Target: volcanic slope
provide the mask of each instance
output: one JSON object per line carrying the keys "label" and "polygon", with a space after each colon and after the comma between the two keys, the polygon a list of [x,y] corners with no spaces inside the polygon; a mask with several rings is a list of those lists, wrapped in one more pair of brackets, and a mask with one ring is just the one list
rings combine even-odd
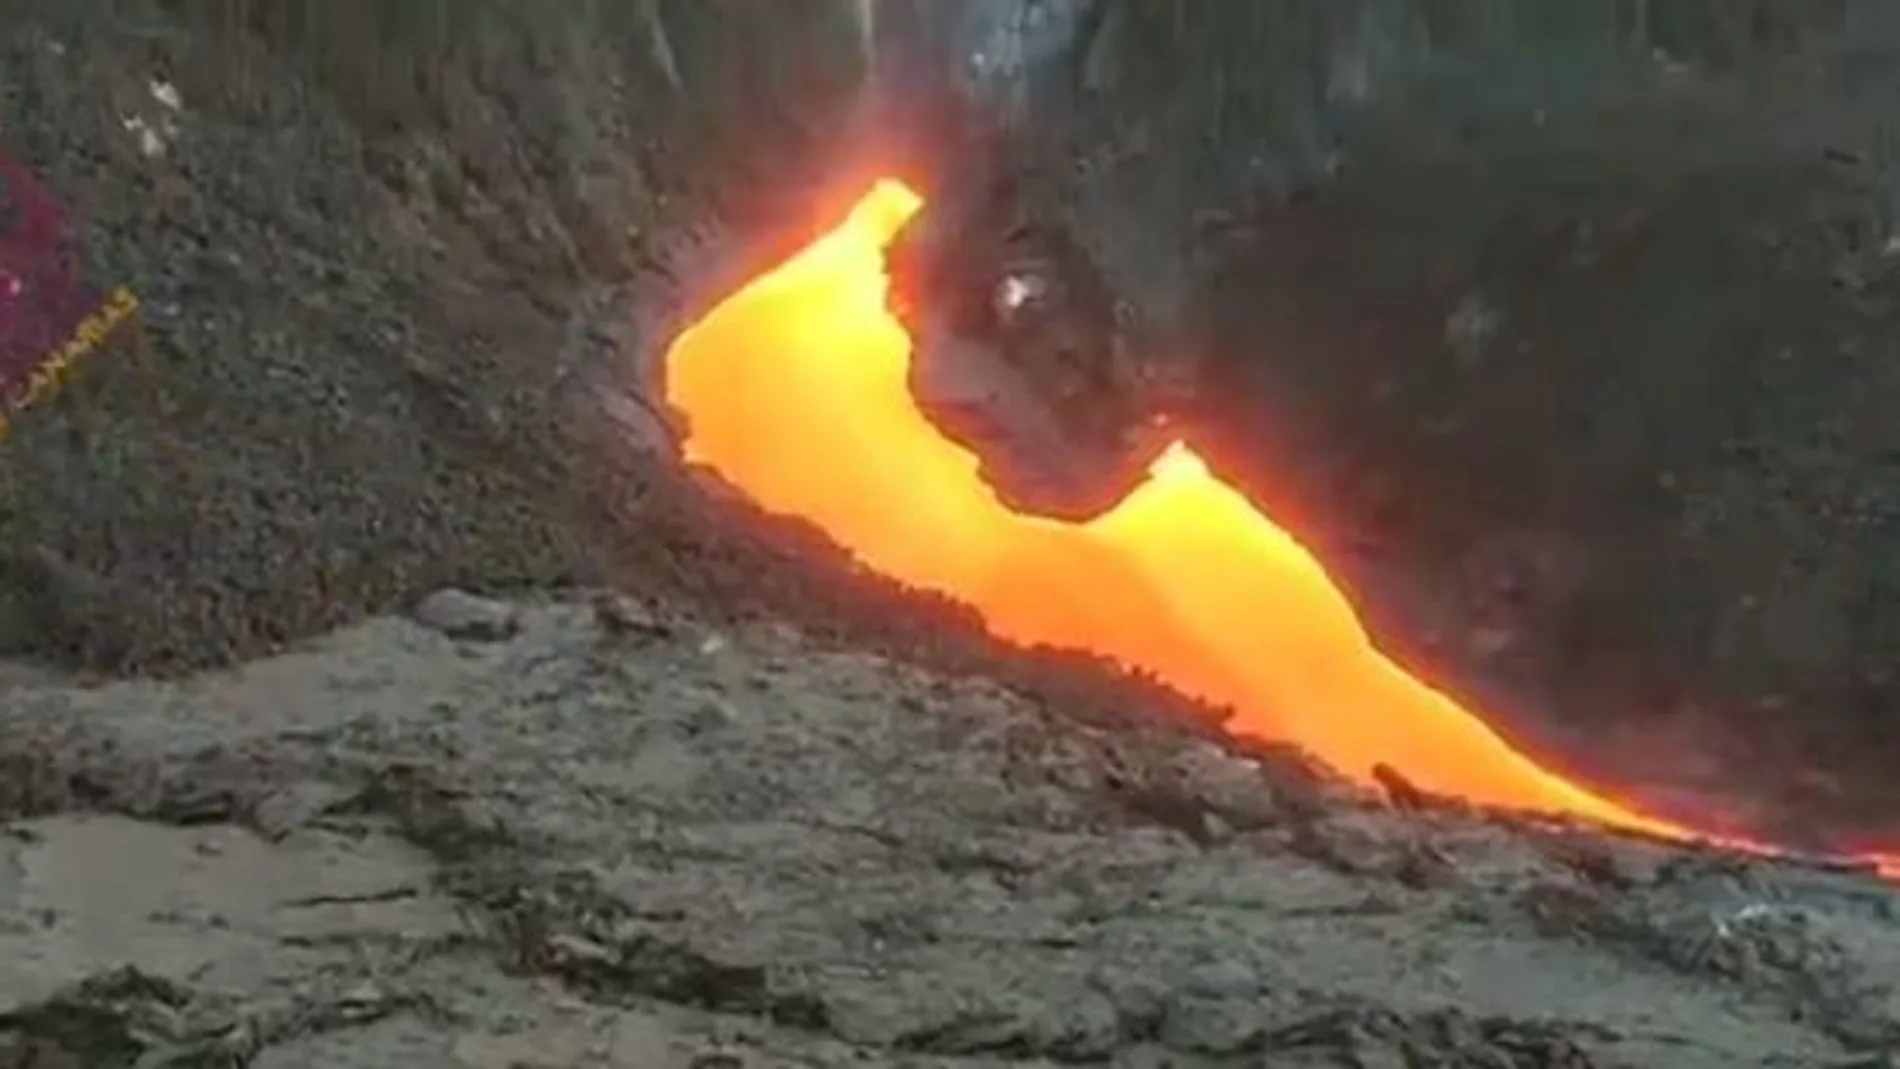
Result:
{"label": "volcanic slope", "polygon": [[[64,201],[87,274],[102,285],[127,285],[142,298],[141,321],[84,363],[73,386],[15,422],[0,468],[0,648],[116,671],[179,670],[242,659],[390,608],[442,584],[536,586],[591,567],[599,532],[577,521],[572,501],[609,495],[568,489],[594,467],[573,445],[572,386],[606,347],[578,311],[594,287],[640,274],[664,234],[755,181],[766,158],[776,190],[797,186],[782,161],[809,158],[811,127],[830,127],[852,84],[856,46],[816,4],[784,19],[782,4],[672,4],[663,39],[638,14],[654,5],[550,6],[515,0],[357,4],[346,14],[308,0],[5,0],[0,14],[0,143]],[[677,42],[675,78],[655,56],[659,39]],[[654,573],[651,542],[633,547]]]}
{"label": "volcanic slope", "polygon": [[1900,1036],[1898,895],[1859,878],[1430,810],[1409,812],[1356,795],[1287,760],[1244,758],[1179,733],[1099,729],[981,678],[933,674],[863,654],[822,650],[782,623],[716,627],[608,597],[509,604],[444,594],[413,618],[380,618],[237,670],[184,682],[85,687],[23,666],[6,669],[0,724],[0,1065],[253,1064],[259,1066],[1002,1066],[1113,1060],[1122,1065],[1848,1066],[1881,1064]]}

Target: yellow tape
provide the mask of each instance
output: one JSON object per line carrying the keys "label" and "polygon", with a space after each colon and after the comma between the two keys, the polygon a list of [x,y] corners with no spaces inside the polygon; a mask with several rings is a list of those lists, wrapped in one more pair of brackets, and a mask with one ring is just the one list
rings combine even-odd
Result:
{"label": "yellow tape", "polygon": [[[67,378],[80,359],[99,348],[115,329],[138,308],[138,298],[128,288],[120,287],[112,292],[99,308],[82,320],[69,339],[40,364],[29,379],[25,390],[12,405],[13,412],[24,411],[59,387]],[[10,431],[10,412],[0,410],[0,439]]]}

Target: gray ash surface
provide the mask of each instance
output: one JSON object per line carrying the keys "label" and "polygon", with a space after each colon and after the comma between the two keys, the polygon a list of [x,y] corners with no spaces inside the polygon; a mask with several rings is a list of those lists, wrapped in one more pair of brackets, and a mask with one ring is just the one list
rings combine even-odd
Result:
{"label": "gray ash surface", "polygon": [[1165,1065],[1838,1066],[1881,1064],[1899,1038],[1900,897],[1864,878],[1448,810],[1394,807],[1285,760],[1258,760],[1181,732],[1097,726],[992,682],[814,644],[784,622],[718,627],[652,606],[610,608],[605,598],[516,603],[454,598],[460,617],[377,619],[238,670],[183,682],[86,686],[10,668],[0,720],[7,774],[0,789],[0,1052],[6,1065],[841,1066]]}

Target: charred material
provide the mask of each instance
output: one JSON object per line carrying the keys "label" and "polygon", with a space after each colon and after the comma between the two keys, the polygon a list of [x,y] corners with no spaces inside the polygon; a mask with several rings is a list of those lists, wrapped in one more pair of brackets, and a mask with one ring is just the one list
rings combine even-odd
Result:
{"label": "charred material", "polygon": [[[1195,304],[1221,251],[1224,223],[1260,196],[1296,196],[1337,166],[1330,148],[1334,108],[1306,65],[1290,63],[1263,77],[1253,71],[1264,49],[1311,50],[1328,36],[1378,35],[1385,4],[1347,3],[1295,35],[1281,15],[1180,19],[1173,12],[1096,3],[1026,14],[1018,66],[1002,86],[989,53],[977,51],[972,72],[937,72],[879,83],[883,101],[906,119],[892,127],[929,129],[939,144],[923,155],[929,204],[891,257],[899,303],[920,347],[919,397],[943,427],[977,451],[1004,498],[1034,511],[1072,517],[1092,515],[1126,494],[1167,439],[1191,436],[1201,402],[1201,343],[1192,327]],[[1276,118],[1288,108],[1310,118],[1311,135],[1283,145],[1272,122],[1247,127],[1227,120],[1228,109]],[[976,378],[987,388],[943,384]]]}
{"label": "charred material", "polygon": [[1062,205],[1067,194],[1065,152],[1041,140],[1069,144],[1068,128],[1087,113],[1079,93],[1080,48],[1099,31],[1106,8],[1094,3],[1039,5],[892,5],[879,15],[879,54],[868,105],[880,155],[895,157],[926,196],[926,209],[889,251],[894,304],[917,344],[912,390],[940,428],[978,454],[986,478],[1006,502],[1022,510],[1070,519],[1091,517],[1117,502],[1159,451],[1164,413],[1180,406],[1161,396],[1161,377],[1141,364],[1151,351],[1134,341],[1132,309]]}
{"label": "charred material", "polygon": [[1012,183],[1004,182],[954,198],[906,230],[891,252],[894,304],[918,345],[912,390],[939,427],[977,452],[986,477],[1004,500],[1027,511],[1073,519],[1087,518],[1113,506],[1158,451],[1167,429],[1154,379],[1132,360],[1108,284],[1071,235],[1026,213]]}

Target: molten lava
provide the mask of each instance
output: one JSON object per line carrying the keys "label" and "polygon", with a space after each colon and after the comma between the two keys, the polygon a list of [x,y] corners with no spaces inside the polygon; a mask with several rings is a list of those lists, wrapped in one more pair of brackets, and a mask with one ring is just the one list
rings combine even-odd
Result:
{"label": "molten lava", "polygon": [[1489,806],[1560,813],[1650,834],[1691,839],[1696,832],[1568,781],[1518,752],[1478,717],[1400,668],[1376,650],[1351,605],[1312,555],[1209,470],[1185,443],[1172,446],[1154,463],[1147,480],[1111,511],[1082,525],[1019,514],[1004,505],[978,474],[978,460],[931,424],[908,392],[911,340],[887,308],[883,249],[922,203],[905,187],[886,181],[873,187],[839,227],[723,302],[678,338],[666,359],[668,400],[689,419],[686,460],[709,467],[768,511],[804,517],[880,574],[969,604],[1005,641],[1091,651],[1153,674],[1181,691],[1236,710],[1231,731],[1296,743],[1349,776],[1370,782],[1376,765],[1388,765],[1424,790]]}

